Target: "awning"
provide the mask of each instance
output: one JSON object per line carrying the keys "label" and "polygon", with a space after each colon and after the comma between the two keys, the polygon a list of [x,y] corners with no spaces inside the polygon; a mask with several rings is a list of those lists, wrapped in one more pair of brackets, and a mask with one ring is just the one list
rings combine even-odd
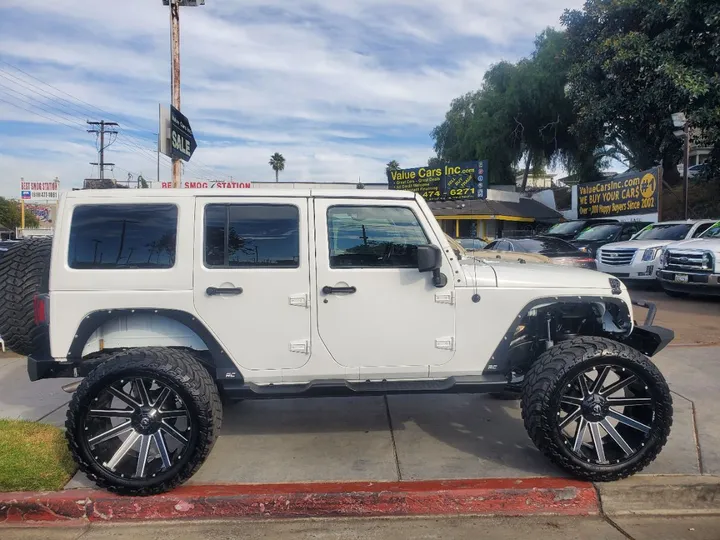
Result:
{"label": "awning", "polygon": [[521,198],[519,202],[476,199],[459,201],[437,201],[427,203],[437,219],[454,219],[493,220],[524,222],[559,222],[563,216],[558,212],[533,199]]}

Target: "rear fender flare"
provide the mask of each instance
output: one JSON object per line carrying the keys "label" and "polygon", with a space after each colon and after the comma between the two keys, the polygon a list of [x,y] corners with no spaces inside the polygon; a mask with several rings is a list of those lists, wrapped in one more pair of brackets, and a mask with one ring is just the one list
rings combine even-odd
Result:
{"label": "rear fender flare", "polygon": [[214,336],[196,316],[181,310],[137,308],[133,309],[122,309],[100,310],[89,313],[80,324],[71,343],[67,356],[68,361],[75,363],[81,362],[83,349],[91,336],[96,330],[106,323],[117,317],[141,314],[162,316],[176,321],[193,331],[205,344],[212,360],[215,373],[213,374],[216,380],[242,380],[242,376],[237,367]]}

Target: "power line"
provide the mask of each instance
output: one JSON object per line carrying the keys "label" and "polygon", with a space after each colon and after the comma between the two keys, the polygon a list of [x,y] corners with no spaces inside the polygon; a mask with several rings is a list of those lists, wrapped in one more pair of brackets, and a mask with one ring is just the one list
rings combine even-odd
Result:
{"label": "power line", "polygon": [[[80,99],[65,91],[60,89],[8,62],[0,59],[0,63],[4,64],[40,83],[71,98],[77,102],[84,104],[93,109],[100,112],[105,116],[114,117],[115,115],[98,107]],[[194,170],[199,170],[207,172],[211,177],[222,177],[227,175],[219,173],[210,166],[195,159],[192,165],[185,164],[185,167]],[[93,116],[93,114],[86,114],[86,111],[77,106],[74,102],[70,101],[27,81],[23,81],[26,84],[44,91],[55,99],[67,103],[74,109],[86,116]],[[125,118],[124,123],[131,126],[135,126],[138,131],[147,133],[157,138],[157,134]],[[22,79],[1,68],[0,71],[22,82]],[[135,138],[144,142],[148,140],[140,137],[125,134],[126,137]],[[25,88],[39,95],[44,95],[26,87]],[[59,109],[66,114],[70,115],[63,110]]]}

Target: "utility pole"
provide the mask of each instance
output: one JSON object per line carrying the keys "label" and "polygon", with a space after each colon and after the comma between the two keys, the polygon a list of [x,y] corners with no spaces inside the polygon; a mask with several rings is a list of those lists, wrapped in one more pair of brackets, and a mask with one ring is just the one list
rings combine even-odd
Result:
{"label": "utility pole", "polygon": [[109,131],[106,127],[114,127],[119,125],[115,122],[107,122],[102,120],[100,121],[87,121],[87,125],[98,126],[94,129],[88,129],[87,132],[98,134],[100,142],[99,149],[99,163],[91,163],[91,165],[99,165],[99,178],[104,180],[104,171],[106,166],[114,166],[114,163],[105,163],[104,156],[104,151],[111,143],[106,146],[105,143],[105,135],[117,135],[119,131],[110,129]]}
{"label": "utility pole", "polygon": [[691,123],[687,121],[684,128],[685,136],[684,158],[683,177],[683,189],[684,211],[684,219],[689,220],[689,203],[688,199],[689,183],[689,163],[691,140]]}
{"label": "utility pole", "polygon": [[[171,55],[172,59],[171,98],[172,106],[181,111],[180,84],[180,41],[179,10],[180,4],[179,0],[170,0],[171,26]],[[173,188],[179,188],[181,184],[181,163],[179,159],[172,159],[172,184]]]}
{"label": "utility pole", "polygon": [[[171,32],[171,104],[177,111],[181,111],[181,106],[180,91],[181,87],[180,68],[180,36],[179,13],[180,7],[194,7],[205,4],[205,0],[163,0],[163,5],[170,6]],[[172,158],[172,184],[173,188],[179,188],[181,184],[181,166],[180,159]]]}

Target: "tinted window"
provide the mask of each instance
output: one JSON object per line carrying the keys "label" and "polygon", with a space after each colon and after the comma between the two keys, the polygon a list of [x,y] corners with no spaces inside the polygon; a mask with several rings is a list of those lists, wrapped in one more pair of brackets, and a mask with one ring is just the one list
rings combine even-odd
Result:
{"label": "tinted window", "polygon": [[563,252],[574,252],[579,250],[567,242],[559,239],[546,237],[537,237],[535,238],[520,239],[512,241],[516,250],[526,252],[532,253],[551,254]]}
{"label": "tinted window", "polygon": [[554,225],[549,229],[547,234],[561,234],[563,235],[576,234],[582,230],[587,223],[583,221],[578,222],[576,221],[571,221],[569,222],[561,223]]}
{"label": "tinted window", "polygon": [[599,226],[590,227],[582,231],[574,240],[599,241],[611,240],[615,238],[621,227],[617,225],[597,225]]}
{"label": "tinted window", "polygon": [[713,223],[706,223],[698,226],[698,227],[693,234],[693,237],[698,237],[713,225]]}
{"label": "tinted window", "polygon": [[207,205],[205,211],[205,264],[209,267],[258,267],[295,268],[299,266],[299,216],[298,207],[291,205]]}
{"label": "tinted window", "polygon": [[689,224],[656,224],[640,232],[633,240],[680,240],[685,239],[692,226]]}
{"label": "tinted window", "polygon": [[167,204],[103,205],[76,206],[73,213],[70,236],[68,262],[71,268],[79,269],[170,268],[174,265],[176,252],[176,237],[178,210],[176,206]]}
{"label": "tinted window", "polygon": [[331,267],[384,267],[417,268],[417,246],[428,244],[428,240],[414,213],[409,208],[391,207],[334,206],[328,209],[328,230]]}

